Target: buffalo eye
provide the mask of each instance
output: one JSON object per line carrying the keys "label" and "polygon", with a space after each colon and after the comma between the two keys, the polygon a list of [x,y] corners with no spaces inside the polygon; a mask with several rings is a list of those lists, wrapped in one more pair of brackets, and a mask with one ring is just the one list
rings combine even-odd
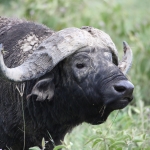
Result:
{"label": "buffalo eye", "polygon": [[82,63],[77,63],[76,66],[78,69],[82,69],[84,66],[84,64]]}

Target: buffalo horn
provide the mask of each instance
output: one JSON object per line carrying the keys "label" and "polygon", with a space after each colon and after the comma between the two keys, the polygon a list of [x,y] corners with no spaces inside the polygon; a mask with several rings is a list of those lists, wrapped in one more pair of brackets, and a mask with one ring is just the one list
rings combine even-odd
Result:
{"label": "buffalo horn", "polygon": [[132,63],[132,51],[128,44],[125,42],[123,42],[123,45],[124,55],[121,61],[120,61],[118,66],[119,68],[123,73],[124,74],[126,74],[130,68]]}
{"label": "buffalo horn", "polygon": [[2,53],[2,49],[1,47],[0,56],[0,76],[12,81],[19,82],[25,81],[38,78],[45,74],[45,73],[50,71],[62,60],[72,54],[76,51],[86,47],[98,47],[110,49],[115,55],[115,56],[118,60],[117,52],[116,48],[110,37],[107,34],[100,30],[90,27],[86,27],[80,28],[82,29],[71,27],[73,28],[67,28],[59,31],[53,34],[41,43],[35,52],[21,65],[14,68],[9,68],[5,65]]}

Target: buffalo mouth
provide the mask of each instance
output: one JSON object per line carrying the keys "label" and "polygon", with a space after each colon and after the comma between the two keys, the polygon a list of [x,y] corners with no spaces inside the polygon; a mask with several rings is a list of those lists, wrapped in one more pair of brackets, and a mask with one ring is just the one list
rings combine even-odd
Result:
{"label": "buffalo mouth", "polygon": [[96,109],[95,117],[94,115],[88,122],[89,122],[94,125],[100,124],[106,121],[107,118],[112,111],[122,109],[126,107],[132,100],[133,99],[133,95],[134,85],[130,82],[127,80],[121,80],[117,82],[116,82],[112,85],[107,88],[106,87],[104,92],[103,90],[103,97],[100,106],[97,106],[100,108]]}
{"label": "buffalo mouth", "polygon": [[115,110],[118,109],[122,109],[126,107],[133,99],[133,97],[128,98],[130,97],[125,97],[117,101],[115,101],[109,104],[110,107]]}
{"label": "buffalo mouth", "polygon": [[105,106],[105,110],[104,108],[101,113],[100,113],[90,122],[92,125],[96,125],[104,123],[107,119],[107,118],[112,111],[122,109],[126,107],[133,99],[133,95],[132,97],[125,97],[121,99],[114,101],[106,105],[103,106]]}

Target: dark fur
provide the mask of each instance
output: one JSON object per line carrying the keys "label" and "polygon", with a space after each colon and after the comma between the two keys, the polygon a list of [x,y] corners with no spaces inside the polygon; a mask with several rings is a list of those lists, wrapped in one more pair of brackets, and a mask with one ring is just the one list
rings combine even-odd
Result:
{"label": "dark fur", "polygon": [[[61,62],[49,73],[48,73],[39,79],[30,81],[23,83],[14,83],[0,79],[0,143],[0,148],[10,147],[14,150],[22,150],[24,143],[24,129],[23,112],[24,110],[25,122],[25,143],[26,149],[33,146],[41,146],[42,137],[44,137],[46,141],[50,141],[46,145],[46,150],[51,150],[53,146],[50,140],[49,134],[51,135],[56,145],[60,144],[60,140],[63,140],[65,134],[77,125],[86,122],[93,124],[99,124],[104,122],[112,111],[116,109],[113,105],[105,107],[104,114],[100,111],[104,104],[105,100],[115,96],[107,93],[105,89],[108,88],[116,82],[120,80],[127,80],[123,74],[119,71],[118,67],[113,64],[113,66],[109,68],[107,67],[109,62],[102,64],[103,56],[101,56],[101,51],[99,53],[96,64],[93,64],[94,69],[89,70],[89,74],[86,76],[82,75],[82,79],[78,77],[77,71],[70,68],[72,62],[73,62],[72,58],[76,58],[71,56]],[[5,49],[9,52],[5,56],[5,62],[8,67],[13,67],[20,65],[21,59],[25,60],[28,56],[28,52],[23,55],[20,49],[20,45],[17,44],[19,40],[31,32],[32,32],[38,36],[41,43],[40,37],[45,38],[54,32],[44,26],[24,21],[24,22],[15,20],[11,25],[11,27],[0,30],[0,43],[3,43]],[[35,90],[37,88],[41,93],[45,93],[48,90],[54,90],[54,96],[52,92],[51,100],[38,101]],[[22,98],[16,87],[16,86],[20,89],[23,84],[26,86]],[[6,20],[7,23],[12,21],[10,20]],[[110,75],[109,70],[113,70]],[[97,50],[93,49],[94,54]],[[4,23],[3,27],[7,25]],[[38,81],[38,86],[36,86]]]}

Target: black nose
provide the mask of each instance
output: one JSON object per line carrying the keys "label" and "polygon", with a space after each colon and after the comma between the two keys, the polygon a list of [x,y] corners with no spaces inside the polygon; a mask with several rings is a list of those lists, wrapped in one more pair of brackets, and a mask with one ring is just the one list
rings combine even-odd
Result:
{"label": "black nose", "polygon": [[132,99],[132,95],[134,87],[134,85],[130,82],[126,80],[124,80],[117,82],[114,86],[114,90],[116,94],[121,96],[124,97],[131,99]]}

